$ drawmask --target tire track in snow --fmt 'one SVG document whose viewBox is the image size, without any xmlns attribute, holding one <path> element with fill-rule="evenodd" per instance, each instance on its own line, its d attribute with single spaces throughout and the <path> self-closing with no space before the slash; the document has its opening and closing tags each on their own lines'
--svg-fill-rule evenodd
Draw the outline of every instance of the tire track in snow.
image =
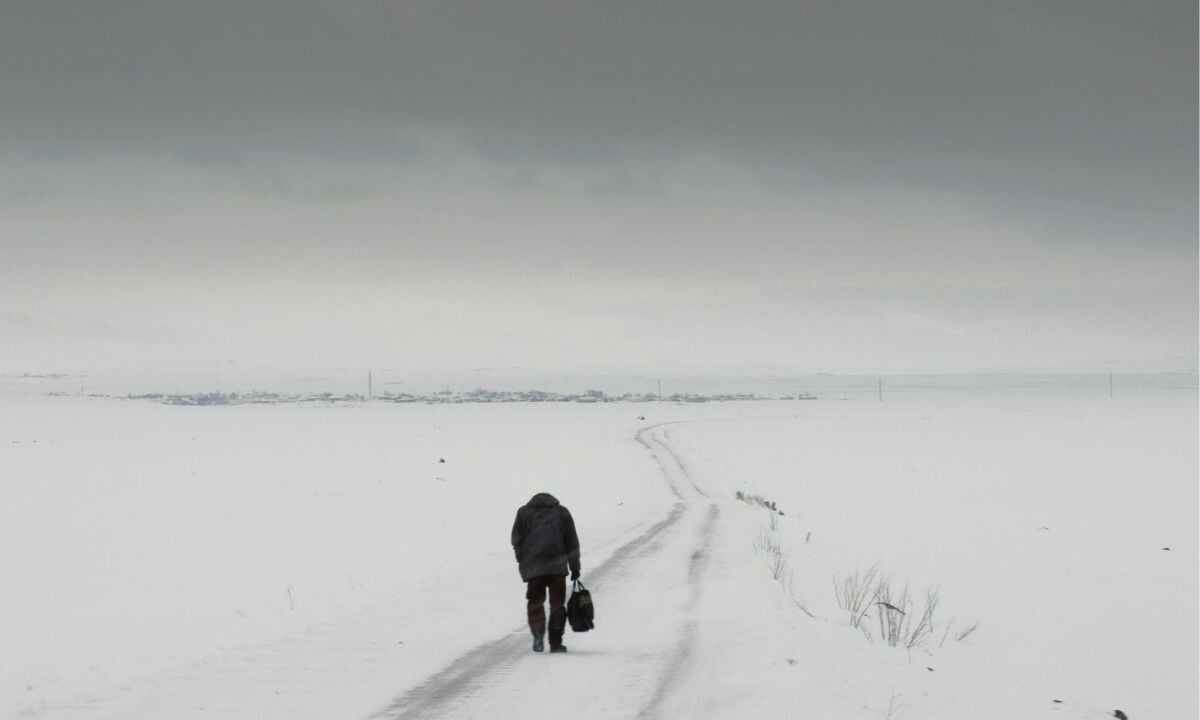
<svg viewBox="0 0 1200 720">
<path fill-rule="evenodd" d="M 651 444 L 652 440 L 657 445 L 662 446 L 652 437 L 648 440 L 645 435 L 656 428 L 672 423 L 660 423 L 642 428 L 634 436 L 635 441 L 642 445 L 654 458 L 659 467 L 661 474 L 667 482 L 672 493 L 679 499 L 683 498 L 670 473 L 659 454 L 655 451 L 655 447 Z"/>
<path fill-rule="evenodd" d="M 666 451 L 684 476 L 699 495 L 708 498 L 708 494 L 697 485 L 686 465 L 674 448 L 669 443 L 669 433 L 664 432 L 662 439 L 654 438 L 658 445 Z"/>
<path fill-rule="evenodd" d="M 383 710 L 370 716 L 372 720 L 412 720 L 418 718 L 436 718 L 443 714 L 440 710 L 464 702 L 476 690 L 492 683 L 494 674 L 529 654 L 527 637 L 523 625 L 509 635 L 480 645 L 461 655 L 444 668 L 404 693 Z M 598 586 L 609 571 L 620 568 L 626 561 L 656 551 L 662 535 L 680 521 L 689 505 L 659 453 L 664 451 L 698 495 L 709 497 L 696 484 L 675 451 L 660 439 L 647 433 L 661 426 L 678 423 L 660 423 L 640 429 L 633 438 L 652 454 L 672 492 L 678 499 L 668 516 L 617 549 L 590 574 Z M 682 630 L 680 640 L 648 704 L 639 717 L 652 716 L 669 693 L 670 687 L 686 664 L 694 644 L 693 623 Z M 717 505 L 710 505 L 700 535 L 700 543 L 689 560 L 688 582 L 694 586 L 685 608 L 690 613 L 699 597 L 698 582 L 708 558 L 705 549 L 718 513 Z"/>
<path fill-rule="evenodd" d="M 694 612 L 702 593 L 702 580 L 710 558 L 708 550 L 719 513 L 719 507 L 715 504 L 710 504 L 700 534 L 700 540 L 689 561 L 687 582 L 692 590 L 682 610 L 689 616 L 680 630 L 680 636 L 670 661 L 660 677 L 654 692 L 650 699 L 638 714 L 638 718 L 660 718 L 663 703 L 678 688 L 679 682 L 691 658 L 695 645 L 696 621 L 690 617 Z"/>
<path fill-rule="evenodd" d="M 378 719 L 399 720 L 439 716 L 439 708 L 464 699 L 476 688 L 489 684 L 489 675 L 529 653 L 527 631 L 523 625 L 509 635 L 473 648 L 457 658 L 447 666 L 401 696 L 384 710 L 371 716 Z M 607 573 L 629 560 L 653 549 L 660 536 L 683 517 L 686 503 L 680 502 L 674 505 L 668 516 L 616 550 L 590 574 L 598 586 Z"/>
<path fill-rule="evenodd" d="M 696 493 L 707 498 L 708 494 L 698 486 L 683 460 L 667 440 L 665 432 L 662 439 L 651 431 L 664 426 L 679 424 L 684 421 L 673 421 L 660 423 L 642 428 L 635 435 L 635 440 L 651 452 L 659 466 L 661 471 L 670 484 L 673 493 L 679 498 L 683 497 L 678 490 L 674 478 L 675 473 L 669 471 L 656 447 L 666 453 L 682 477 L 686 479 Z"/>
</svg>

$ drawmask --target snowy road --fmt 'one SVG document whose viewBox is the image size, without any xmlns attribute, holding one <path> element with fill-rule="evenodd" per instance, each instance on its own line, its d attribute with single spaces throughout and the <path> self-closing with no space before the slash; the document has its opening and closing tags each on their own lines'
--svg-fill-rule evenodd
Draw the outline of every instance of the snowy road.
<svg viewBox="0 0 1200 720">
<path fill-rule="evenodd" d="M 683 499 L 689 493 L 707 498 L 708 494 L 698 486 L 679 454 L 669 443 L 669 431 L 659 429 L 666 426 L 679 424 L 677 421 L 646 426 L 636 433 L 635 440 L 649 451 L 654 457 L 665 479 L 676 497 Z M 686 487 L 682 492 L 680 487 Z"/>
<path fill-rule="evenodd" d="M 611 522 L 584 546 L 584 578 L 599 602 L 598 630 L 585 636 L 568 635 L 568 657 L 531 654 L 509 550 L 485 545 L 425 552 L 418 547 L 355 545 L 357 552 L 380 552 L 405 564 L 413 586 L 364 596 L 370 603 L 313 612 L 313 592 L 302 590 L 281 614 L 293 624 L 289 632 L 267 631 L 211 643 L 211 650 L 176 662 L 145 663 L 148 672 L 114 672 L 122 683 L 70 688 L 16 709 L 11 717 L 50 720 L 125 720 L 225 718 L 393 718 L 479 716 L 501 718 L 525 714 L 524 693 L 543 694 L 547 683 L 558 686 L 563 706 L 598 715 L 619 707 L 622 716 L 651 715 L 664 704 L 685 667 L 690 647 L 687 612 L 694 604 L 705 566 L 705 548 L 717 517 L 657 425 L 636 435 L 650 455 L 643 454 L 626 429 L 611 440 L 625 452 L 592 457 L 626 457 L 638 467 L 614 470 L 638 479 L 601 485 L 574 463 L 590 446 L 572 436 L 555 444 L 576 449 L 560 469 L 543 459 L 535 484 L 566 470 L 575 470 L 569 496 L 584 508 L 610 502 L 610 518 L 642 518 L 638 523 Z M 477 499 L 456 508 L 476 521 L 416 509 L 406 518 L 398 518 L 396 508 L 415 507 L 392 493 L 384 476 L 371 476 L 345 500 L 352 517 L 363 518 L 363 498 L 375 498 L 385 524 L 424 522 L 425 532 L 447 539 L 467 525 L 491 538 L 510 523 L 510 491 L 496 462 L 504 449 L 474 442 L 455 457 L 467 480 L 435 478 L 420 493 L 445 492 L 448 501 L 476 476 L 490 481 L 473 486 L 475 493 L 493 492 L 506 509 L 498 516 L 493 501 Z M 303 523 L 307 533 L 329 521 L 328 502 L 321 502 L 318 517 Z M 246 623 L 260 621 L 262 611 L 245 614 L 234 604 L 227 612 Z M 112 645 L 109 656 L 120 662 L 132 653 L 123 645 Z M 511 463 L 521 473 L 530 466 L 522 454 Z M 591 470 L 597 479 L 612 474 L 601 465 Z M 353 551 L 334 557 L 339 562 L 360 556 Z M 485 516 L 501 527 L 487 528 L 478 522 Z M 126 623 L 125 635 L 147 632 Z M 263 510 L 279 512 L 273 495 Z M 186 608 L 171 613 L 186 625 Z M 479 470 L 471 473 L 468 462 L 480 457 Z M 246 548 L 261 549 L 262 533 Z M 601 438 L 589 425 L 578 433 Z M 478 435 L 497 436 L 491 424 Z M 400 538 L 420 532 L 404 526 Z M 346 571 L 345 582 L 356 583 L 353 572 Z M 542 442 L 553 434 L 533 432 Z"/>
<path fill-rule="evenodd" d="M 598 605 L 597 630 L 585 636 L 565 637 L 571 651 L 566 657 L 531 653 L 527 628 L 518 626 L 511 634 L 479 646 L 404 694 L 373 718 L 393 720 L 423 718 L 522 717 L 533 707 L 563 707 L 580 717 L 659 717 L 672 695 L 684 684 L 695 641 L 696 623 L 693 612 L 702 591 L 710 546 L 720 512 L 696 484 L 659 424 L 639 431 L 635 439 L 653 454 L 678 501 L 665 518 L 619 548 L 585 577 Z"/>
</svg>

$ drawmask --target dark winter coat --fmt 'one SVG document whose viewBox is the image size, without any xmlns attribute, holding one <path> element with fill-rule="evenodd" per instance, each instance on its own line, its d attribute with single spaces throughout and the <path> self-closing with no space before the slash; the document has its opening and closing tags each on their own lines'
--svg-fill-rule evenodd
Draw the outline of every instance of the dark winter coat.
<svg viewBox="0 0 1200 720">
<path fill-rule="evenodd" d="M 559 504 L 558 500 L 548 493 L 538 493 L 525 505 L 518 509 L 512 531 L 511 540 L 522 579 L 527 582 L 532 578 L 545 575 L 566 575 L 569 569 L 572 575 L 578 575 L 580 568 L 580 556 L 579 543 L 573 518 L 567 508 Z"/>
</svg>

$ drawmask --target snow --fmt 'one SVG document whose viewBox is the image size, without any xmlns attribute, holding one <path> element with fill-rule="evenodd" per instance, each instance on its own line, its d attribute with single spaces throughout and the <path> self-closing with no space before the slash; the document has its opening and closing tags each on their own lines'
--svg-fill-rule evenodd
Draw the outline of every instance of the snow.
<svg viewBox="0 0 1200 720">
<path fill-rule="evenodd" d="M 739 489 L 771 498 L 787 515 L 778 522 L 783 544 L 790 549 L 797 595 L 818 618 L 836 627 L 843 619 L 833 599 L 831 578 L 877 563 L 916 590 L 940 585 L 942 616 L 962 624 L 981 621 L 980 629 L 966 642 L 914 653 L 910 666 L 903 652 L 882 648 L 847 671 L 843 680 L 873 679 L 853 695 L 875 705 L 894 689 L 910 717 L 1098 717 L 1118 707 L 1132 717 L 1181 718 L 1197 716 L 1197 430 L 1195 398 L 1111 400 L 1103 398 L 948 399 L 862 404 L 811 403 L 789 417 L 739 417 L 727 422 L 685 423 L 672 430 L 672 440 L 703 486 L 724 477 Z M 795 699 L 811 705 L 819 691 L 807 690 Z M 815 656 L 800 651 L 799 665 L 811 664 Z M 886 656 L 903 663 L 888 669 Z"/>
<path fill-rule="evenodd" d="M 226 718 L 517 717 L 535 701 L 583 717 L 743 717 L 900 718 L 1101 717 L 1119 707 L 1133 719 L 1197 717 L 1197 408 L 1194 376 L 1188 385 L 1109 397 L 1089 387 L 1055 394 L 1040 387 L 886 393 L 883 403 L 862 392 L 840 400 L 700 404 L 313 405 L 181 407 L 106 398 L 0 395 L 0 571 L 7 580 L 0 598 L 0 718 Z M 521 585 L 507 540 L 515 508 L 537 491 L 552 491 L 576 516 L 583 547 L 583 574 L 597 601 L 597 630 L 567 637 L 568 657 L 528 653 Z M 940 620 L 982 624 L 966 642 L 934 640 L 910 652 L 865 640 L 834 603 L 832 578 L 877 563 L 914 590 L 940 586 Z M 788 554 L 791 591 L 775 580 L 753 541 L 771 523 L 769 510 L 734 499 L 737 489 L 777 502 L 776 534 Z"/>
</svg>

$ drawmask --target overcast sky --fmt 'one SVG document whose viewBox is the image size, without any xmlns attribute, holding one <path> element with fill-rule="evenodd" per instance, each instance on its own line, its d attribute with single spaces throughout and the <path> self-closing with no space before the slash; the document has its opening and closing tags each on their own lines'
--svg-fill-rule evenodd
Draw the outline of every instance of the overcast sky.
<svg viewBox="0 0 1200 720">
<path fill-rule="evenodd" d="M 1050 2 L 459 2 L 214 0 L 200 2 L 4 0 L 0 13 L 0 371 L 22 372 L 147 363 L 211 362 L 415 368 L 515 365 L 547 369 L 698 367 L 842 372 L 955 371 L 1014 365 L 1075 367 L 1197 354 L 1197 6 L 1194 0 Z"/>
</svg>

